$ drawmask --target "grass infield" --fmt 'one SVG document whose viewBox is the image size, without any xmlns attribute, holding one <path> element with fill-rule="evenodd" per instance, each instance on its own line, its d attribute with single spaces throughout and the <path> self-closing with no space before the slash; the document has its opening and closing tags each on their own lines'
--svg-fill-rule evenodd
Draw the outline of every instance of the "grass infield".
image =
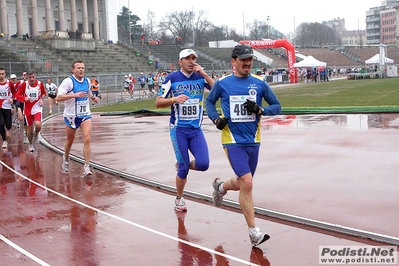
<svg viewBox="0 0 399 266">
<path fill-rule="evenodd" d="M 383 79 L 369 79 L 349 80 L 343 79 L 320 83 L 311 83 L 276 85 L 270 85 L 281 103 L 283 114 L 306 114 L 329 113 L 376 113 L 399 112 L 399 78 L 387 78 Z M 161 114 L 170 113 L 170 108 L 159 109 L 155 108 L 155 99 L 148 99 L 150 100 L 134 101 L 125 103 L 103 106 L 92 108 L 92 112 L 100 112 L 106 115 L 151 112 L 155 112 Z M 218 101 L 218 107 L 221 107 Z"/>
</svg>

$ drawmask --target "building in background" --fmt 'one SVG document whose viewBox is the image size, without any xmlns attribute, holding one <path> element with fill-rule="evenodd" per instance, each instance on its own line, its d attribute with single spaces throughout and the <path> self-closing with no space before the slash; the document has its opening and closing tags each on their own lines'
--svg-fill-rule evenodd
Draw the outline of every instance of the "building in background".
<svg viewBox="0 0 399 266">
<path fill-rule="evenodd" d="M 341 41 L 341 45 L 343 46 L 360 47 L 364 47 L 366 44 L 366 30 L 353 30 L 351 31 L 345 31 L 341 33 L 340 37 Z"/>
<path fill-rule="evenodd" d="M 397 17 L 396 6 L 399 1 L 393 0 L 387 0 L 381 2 L 381 6 L 370 8 L 370 10 L 366 12 L 366 45 L 378 45 L 381 43 L 388 45 L 395 44 L 396 32 L 396 21 Z"/>
<path fill-rule="evenodd" d="M 113 0 L 1 0 L 0 19 L 0 27 L 1 31 L 6 37 L 14 35 L 20 37 L 27 36 L 35 38 L 43 36 L 48 38 L 55 37 L 79 37 L 82 39 L 92 39 L 100 41 L 118 41 L 117 28 L 117 16 L 119 12 L 118 7 Z"/>
</svg>

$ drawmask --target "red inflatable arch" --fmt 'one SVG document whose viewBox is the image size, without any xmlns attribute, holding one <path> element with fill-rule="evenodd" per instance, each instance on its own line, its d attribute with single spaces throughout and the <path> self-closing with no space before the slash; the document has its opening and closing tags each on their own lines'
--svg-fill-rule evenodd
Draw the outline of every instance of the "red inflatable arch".
<svg viewBox="0 0 399 266">
<path fill-rule="evenodd" d="M 275 48 L 280 48 L 282 47 L 286 49 L 286 53 L 288 61 L 289 77 L 290 82 L 293 83 L 297 83 L 298 81 L 298 77 L 296 69 L 294 66 L 295 61 L 296 63 L 295 51 L 295 47 L 288 41 L 284 39 L 279 39 L 281 40 L 267 40 L 253 41 L 247 40 L 241 41 L 238 43 L 242 44 L 246 44 L 250 46 L 254 49 Z"/>
</svg>

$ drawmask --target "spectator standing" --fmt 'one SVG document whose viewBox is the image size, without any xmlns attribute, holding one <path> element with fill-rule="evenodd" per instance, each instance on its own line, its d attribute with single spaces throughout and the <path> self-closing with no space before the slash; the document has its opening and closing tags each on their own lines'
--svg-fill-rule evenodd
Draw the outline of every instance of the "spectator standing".
<svg viewBox="0 0 399 266">
<path fill-rule="evenodd" d="M 13 102 L 13 99 L 15 95 L 15 91 L 14 84 L 10 81 L 6 79 L 6 73 L 4 68 L 0 66 L 0 133 L 3 141 L 2 146 L 3 150 L 8 148 L 8 142 L 10 139 L 10 130 L 12 126 L 12 115 L 11 111 Z"/>
<path fill-rule="evenodd" d="M 269 239 L 269 235 L 260 231 L 260 228 L 255 226 L 255 218 L 254 205 L 252 196 L 253 184 L 253 176 L 257 167 L 260 143 L 260 121 L 262 115 L 276 115 L 281 113 L 281 105 L 270 87 L 266 82 L 251 74 L 254 55 L 251 46 L 239 44 L 234 47 L 231 56 L 231 63 L 234 70 L 233 74 L 217 80 L 206 100 L 206 107 L 208 115 L 210 119 L 222 133 L 222 143 L 225 153 L 232 168 L 236 176 L 235 176 L 224 182 L 219 178 L 215 178 L 212 183 L 214 191 L 212 197 L 213 201 L 216 206 L 220 206 L 223 201 L 223 196 L 230 190 L 239 191 L 239 203 L 247 224 L 252 245 L 256 246 Z M 216 102 L 220 99 L 221 103 L 221 109 L 222 117 L 219 117 L 216 107 Z M 268 104 L 268 106 L 262 107 L 263 98 Z"/>
<path fill-rule="evenodd" d="M 140 36 L 142 46 L 144 46 L 145 40 L 145 35 L 143 32 Z"/>
<path fill-rule="evenodd" d="M 214 81 L 211 77 L 207 75 L 201 66 L 196 63 L 197 55 L 193 49 L 184 49 L 179 54 L 179 58 L 178 62 L 181 69 L 168 75 L 165 80 L 155 102 L 157 108 L 171 107 L 170 119 L 170 137 L 177 161 L 176 166 L 177 173 L 175 178 L 176 186 L 175 211 L 188 211 L 184 199 L 184 190 L 187 180 L 189 170 L 206 171 L 209 166 L 209 154 L 207 144 L 203 132 L 201 128 L 203 116 L 203 112 L 204 90 L 212 88 Z M 189 150 L 195 159 L 190 161 L 189 152 Z"/>
<path fill-rule="evenodd" d="M 58 105 L 57 101 L 55 99 L 57 95 L 57 86 L 53 83 L 51 78 L 48 78 L 46 83 L 45 86 L 48 97 L 49 110 L 49 115 L 52 115 L 53 111 L 53 105 Z"/>
<path fill-rule="evenodd" d="M 325 69 L 324 67 L 320 67 L 319 66 L 318 71 L 320 75 L 320 82 L 324 82 L 325 80 Z"/>
<path fill-rule="evenodd" d="M 90 89 L 91 86 L 90 81 L 85 75 L 85 65 L 83 61 L 78 60 L 73 62 L 72 67 L 72 75 L 64 79 L 58 89 L 57 101 L 65 101 L 65 106 L 63 115 L 66 126 L 66 140 L 64 146 L 64 152 L 62 166 L 64 172 L 69 173 L 69 156 L 75 137 L 77 128 L 80 128 L 83 138 L 84 176 L 93 175 L 90 169 L 91 143 L 91 134 L 92 124 L 89 98 L 94 102 L 98 102 L 98 98 L 93 95 Z"/>
<path fill-rule="evenodd" d="M 25 129 L 27 136 L 29 144 L 29 151 L 34 153 L 33 138 L 33 132 L 35 127 L 35 138 L 38 143 L 38 134 L 40 133 L 42 124 L 43 98 L 46 94 L 46 92 L 43 83 L 40 81 L 36 80 L 36 74 L 34 70 L 29 70 L 27 73 L 27 82 L 23 82 L 17 90 L 16 97 L 20 102 L 24 102 L 24 108 L 23 112 L 26 125 Z"/>
</svg>

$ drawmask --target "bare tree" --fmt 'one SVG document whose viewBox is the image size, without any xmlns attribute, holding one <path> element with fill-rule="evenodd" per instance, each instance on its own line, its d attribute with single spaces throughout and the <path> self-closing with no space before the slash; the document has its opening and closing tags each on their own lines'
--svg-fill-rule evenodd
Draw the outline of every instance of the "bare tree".
<svg viewBox="0 0 399 266">
<path fill-rule="evenodd" d="M 192 35 L 193 31 L 193 20 L 195 15 L 193 11 L 187 10 L 189 11 L 180 11 L 167 14 L 164 18 L 159 24 L 159 28 L 163 31 L 167 32 L 168 31 L 174 36 L 178 36 L 182 37 L 183 42 L 187 42 Z"/>
<path fill-rule="evenodd" d="M 194 40 L 194 44 L 198 46 L 206 46 L 208 45 L 207 36 L 208 31 L 214 27 L 212 23 L 206 18 L 204 18 L 205 14 L 205 12 L 203 11 L 199 11 L 197 16 L 192 20 L 194 20 L 193 27 L 193 31 L 192 31 L 195 35 Z"/>
<path fill-rule="evenodd" d="M 297 27 L 295 39 L 297 44 L 303 47 L 320 47 L 328 45 L 332 45 L 339 44 L 340 40 L 337 32 L 333 29 L 323 24 L 317 23 L 302 23 Z"/>
<path fill-rule="evenodd" d="M 256 19 L 251 23 L 247 23 L 246 26 L 250 33 L 249 36 L 249 38 L 255 40 L 259 40 L 267 37 L 267 28 L 268 26 L 266 22 L 257 20 Z"/>
<path fill-rule="evenodd" d="M 154 12 L 150 11 L 148 11 L 147 16 L 147 23 L 144 27 L 145 32 L 147 35 L 149 39 L 155 39 L 155 34 L 154 30 L 156 22 L 155 20 L 155 16 Z"/>
</svg>

